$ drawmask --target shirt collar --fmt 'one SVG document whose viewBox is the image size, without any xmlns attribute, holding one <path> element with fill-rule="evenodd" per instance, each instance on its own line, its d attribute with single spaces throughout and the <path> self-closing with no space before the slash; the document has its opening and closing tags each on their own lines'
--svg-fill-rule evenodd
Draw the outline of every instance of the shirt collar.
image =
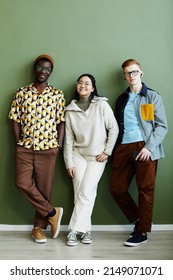
<svg viewBox="0 0 173 280">
<path fill-rule="evenodd" d="M 36 86 L 35 88 L 34 83 L 33 83 L 29 85 L 29 88 L 35 90 L 33 91 L 37 91 Z M 52 86 L 48 83 L 46 87 L 43 91 L 44 94 L 45 90 L 49 89 L 50 91 L 52 88 Z"/>
<path fill-rule="evenodd" d="M 147 87 L 143 82 L 142 84 L 142 88 L 139 94 L 145 96 L 147 95 Z M 130 87 L 128 87 L 125 92 L 126 95 L 129 95 L 130 89 Z"/>
</svg>

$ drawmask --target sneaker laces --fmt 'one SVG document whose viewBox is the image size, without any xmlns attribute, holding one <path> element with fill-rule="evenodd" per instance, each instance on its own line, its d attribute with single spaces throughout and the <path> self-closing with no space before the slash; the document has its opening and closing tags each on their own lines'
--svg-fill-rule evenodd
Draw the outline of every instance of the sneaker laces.
<svg viewBox="0 0 173 280">
<path fill-rule="evenodd" d="M 81 237 L 81 239 L 92 239 L 91 233 L 89 232 L 84 233 Z"/>
<path fill-rule="evenodd" d="M 51 216 L 49 219 L 49 223 L 52 227 L 54 223 L 53 222 L 52 217 Z"/>
<path fill-rule="evenodd" d="M 71 231 L 68 235 L 67 238 L 74 241 L 76 240 L 76 232 Z"/>
<path fill-rule="evenodd" d="M 43 231 L 40 227 L 35 227 L 35 230 L 38 231 L 38 232 L 40 235 L 45 237 L 45 233 Z"/>
</svg>

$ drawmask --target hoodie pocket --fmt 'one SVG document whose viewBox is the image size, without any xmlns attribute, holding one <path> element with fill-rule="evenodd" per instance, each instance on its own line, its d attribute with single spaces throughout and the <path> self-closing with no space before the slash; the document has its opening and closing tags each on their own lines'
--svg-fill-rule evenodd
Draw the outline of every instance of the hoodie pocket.
<svg viewBox="0 0 173 280">
<path fill-rule="evenodd" d="M 141 105 L 141 111 L 142 119 L 146 121 L 149 121 L 154 120 L 154 104 L 145 104 Z"/>
</svg>

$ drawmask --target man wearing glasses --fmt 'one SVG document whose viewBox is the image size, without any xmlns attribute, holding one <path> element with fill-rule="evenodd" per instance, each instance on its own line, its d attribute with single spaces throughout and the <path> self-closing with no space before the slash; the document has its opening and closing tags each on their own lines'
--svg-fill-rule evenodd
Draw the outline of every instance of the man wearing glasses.
<svg viewBox="0 0 173 280">
<path fill-rule="evenodd" d="M 54 61 L 49 55 L 43 54 L 35 59 L 34 66 L 35 82 L 27 86 L 22 87 L 17 90 L 12 103 L 9 117 L 12 121 L 14 137 L 16 148 L 16 186 L 36 210 L 34 221 L 34 227 L 32 231 L 32 236 L 37 243 L 45 243 L 47 239 L 44 231 L 50 223 L 51 229 L 51 238 L 57 238 L 59 231 L 61 218 L 64 210 L 60 207 L 53 207 L 51 204 L 51 200 L 52 186 L 54 174 L 56 159 L 62 144 L 64 133 L 64 110 L 65 102 L 63 92 L 48 84 L 48 79 L 53 71 Z"/>
<path fill-rule="evenodd" d="M 115 116 L 119 125 L 119 134 L 116 146 L 113 153 L 113 158 L 110 185 L 110 191 L 114 199 L 130 223 L 135 223 L 134 229 L 125 243 L 126 246 L 137 246 L 146 242 L 147 242 L 147 232 L 151 231 L 153 205 L 154 203 L 154 191 L 156 174 L 158 159 L 163 158 L 164 154 L 162 142 L 167 132 L 167 123 L 164 106 L 160 95 L 155 91 L 149 88 L 144 83 L 140 82 L 143 75 L 140 64 L 135 59 L 128 59 L 121 65 L 124 73 L 124 78 L 127 82 L 129 86 L 124 93 L 119 96 L 116 103 L 115 112 Z M 128 191 L 131 181 L 135 175 L 138 192 L 138 203 L 136 203 Z"/>
</svg>

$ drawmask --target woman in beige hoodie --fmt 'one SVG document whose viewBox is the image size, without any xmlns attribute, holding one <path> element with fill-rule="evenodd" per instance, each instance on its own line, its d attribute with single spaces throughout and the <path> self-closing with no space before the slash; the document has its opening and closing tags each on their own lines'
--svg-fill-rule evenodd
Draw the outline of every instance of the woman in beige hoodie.
<svg viewBox="0 0 173 280">
<path fill-rule="evenodd" d="M 67 245 L 74 246 L 77 244 L 77 235 L 81 233 L 81 243 L 88 244 L 92 243 L 91 228 L 91 217 L 96 196 L 98 183 L 102 175 L 109 157 L 111 154 L 118 135 L 118 126 L 112 110 L 105 97 L 99 97 L 97 91 L 95 78 L 89 74 L 83 74 L 77 79 L 76 94 L 76 99 L 72 100 L 66 109 L 65 116 L 66 123 L 65 127 L 64 158 L 68 175 L 72 178 L 74 190 L 74 207 L 69 226 L 70 231 L 67 237 Z"/>
</svg>

